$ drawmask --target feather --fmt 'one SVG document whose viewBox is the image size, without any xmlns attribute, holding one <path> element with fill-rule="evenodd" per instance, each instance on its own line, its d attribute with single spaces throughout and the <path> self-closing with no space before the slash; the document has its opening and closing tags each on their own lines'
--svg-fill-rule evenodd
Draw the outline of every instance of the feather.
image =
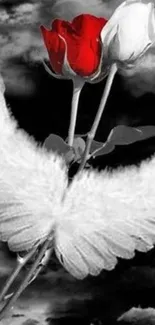
<svg viewBox="0 0 155 325">
<path fill-rule="evenodd" d="M 53 206 L 59 204 L 67 184 L 66 169 L 63 160 L 54 153 L 49 153 L 44 149 L 39 147 L 32 138 L 29 137 L 24 131 L 19 129 L 17 124 L 6 105 L 2 90 L 0 93 L 0 240 L 7 241 L 9 246 L 12 251 L 28 250 L 36 243 L 45 239 L 55 223 L 53 212 Z"/>
<path fill-rule="evenodd" d="M 7 107 L 3 93 L 0 88 L 0 240 L 8 242 L 9 248 L 16 252 L 29 249 L 45 240 L 50 231 L 54 230 L 54 244 L 56 255 L 65 268 L 75 277 L 81 279 L 90 274 L 95 276 L 99 274 L 102 269 L 111 270 L 115 267 L 118 258 L 131 259 L 134 255 L 136 250 L 145 252 L 151 249 L 155 243 L 155 206 L 154 202 L 155 190 L 153 179 L 155 172 L 155 156 L 138 167 L 130 167 L 119 169 L 113 172 L 103 171 L 84 171 L 74 177 L 72 182 L 68 187 L 67 169 L 62 159 L 54 153 L 49 153 L 44 149 L 38 146 L 23 130 L 19 129 L 17 123 Z"/>
<path fill-rule="evenodd" d="M 153 248 L 155 241 L 155 206 L 154 202 L 155 192 L 155 188 L 152 181 L 155 170 L 155 157 L 150 160 L 141 164 L 140 168 L 136 167 L 129 167 L 112 172 L 108 172 L 84 171 L 81 175 L 77 175 L 66 192 L 60 209 L 59 216 L 57 219 L 55 248 L 57 256 L 66 269 L 74 276 L 81 279 L 89 274 L 93 275 L 97 275 L 102 269 L 111 270 L 115 267 L 118 257 L 126 259 L 131 259 L 134 255 L 136 250 L 145 252 Z"/>
</svg>

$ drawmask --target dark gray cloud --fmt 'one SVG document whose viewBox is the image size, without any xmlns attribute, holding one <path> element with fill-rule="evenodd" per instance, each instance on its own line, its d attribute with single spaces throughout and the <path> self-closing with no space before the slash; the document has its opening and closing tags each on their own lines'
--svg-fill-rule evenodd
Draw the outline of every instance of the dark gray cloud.
<svg viewBox="0 0 155 325">
<path fill-rule="evenodd" d="M 41 61 L 44 58 L 48 59 L 48 56 L 42 40 L 39 28 L 40 24 L 44 24 L 48 26 L 51 22 L 51 20 L 57 17 L 67 18 L 65 7 L 66 9 L 66 3 L 62 0 L 62 4 L 58 0 L 58 7 L 56 1 L 48 0 L 39 0 L 41 1 L 33 0 L 25 1 L 11 0 L 1 0 L 0 3 L 0 68 L 6 83 L 7 90 L 15 94 L 31 94 L 35 88 L 35 86 L 33 81 L 25 66 L 17 63 L 17 60 L 22 58 L 23 62 L 34 64 Z M 71 1 L 70 12 L 70 17 L 76 15 L 78 1 Z M 83 12 L 83 5 L 79 2 L 80 11 Z M 87 3 L 85 7 L 88 7 Z"/>
<path fill-rule="evenodd" d="M 75 16 L 81 13 L 88 13 L 93 14 L 97 16 L 102 16 L 108 18 L 110 17 L 116 7 L 122 2 L 124 1 L 120 0 L 83 0 L 85 1 L 81 0 L 76 1 L 72 0 L 53 0 L 53 5 L 51 10 L 51 14 L 53 10 L 53 16 L 61 17 L 65 17 L 67 19 L 71 19 Z M 50 9 L 50 6 L 51 0 L 47 1 L 47 5 Z"/>
<path fill-rule="evenodd" d="M 8 89 L 14 93 L 32 93 L 35 88 L 34 82 L 27 70 L 23 65 L 17 63 L 18 59 L 22 58 L 23 62 L 28 63 L 35 64 L 42 61 L 43 58 L 49 59 L 41 37 L 39 27 L 42 23 L 49 28 L 52 20 L 56 18 L 66 19 L 70 20 L 77 15 L 81 13 L 90 13 L 97 16 L 109 18 L 118 5 L 124 1 L 120 0 L 30 0 L 26 1 L 22 0 L 0 0 L 0 69 L 3 75 Z M 138 71 L 131 71 L 131 75 L 124 79 L 126 87 L 131 90 L 134 95 L 138 96 L 147 91 L 155 92 L 155 54 L 153 50 L 147 57 Z"/>
<path fill-rule="evenodd" d="M 37 60 L 47 57 L 46 51 L 44 48 L 39 29 L 40 24 L 44 24 L 49 27 L 52 20 L 58 17 L 66 19 L 71 19 L 78 14 L 82 12 L 89 12 L 96 15 L 103 16 L 110 16 L 112 12 L 112 7 L 116 7 L 116 3 L 121 2 L 118 0 L 103 3 L 101 0 L 89 0 L 89 5 L 87 0 L 67 0 L 59 0 L 21 1 L 13 0 L 11 5 L 11 1 L 5 0 L 1 0 L 0 5 L 0 62 L 13 58 L 20 55 L 24 55 L 26 58 L 26 53 L 29 52 L 27 57 L 30 59 L 32 53 L 32 60 Z M 7 9 L 7 2 L 12 6 Z"/>
<path fill-rule="evenodd" d="M 47 57 L 47 53 L 43 45 L 39 29 L 39 23 L 38 19 L 39 15 L 40 5 L 37 1 L 14 1 L 12 5 L 10 0 L 9 3 L 9 9 L 6 4 L 9 1 L 3 1 L 0 6 L 0 69 L 4 78 L 6 85 L 7 90 L 15 94 L 32 94 L 35 88 L 35 83 L 32 79 L 31 75 L 25 65 L 30 62 L 34 64 L 39 61 L 44 57 L 48 58 Z M 19 63 L 18 65 L 18 60 L 20 61 L 22 58 L 23 64 Z"/>
</svg>

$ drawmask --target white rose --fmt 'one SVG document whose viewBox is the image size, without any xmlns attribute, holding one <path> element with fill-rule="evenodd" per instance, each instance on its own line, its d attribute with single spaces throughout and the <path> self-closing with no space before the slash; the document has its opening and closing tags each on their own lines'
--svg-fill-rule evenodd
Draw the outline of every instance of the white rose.
<svg viewBox="0 0 155 325">
<path fill-rule="evenodd" d="M 144 0 L 129 0 L 123 2 L 115 11 L 103 29 L 101 33 L 101 37 L 104 49 L 104 55 L 113 61 L 123 63 L 130 64 L 145 53 L 152 45 L 155 41 L 155 8 L 154 3 L 150 1 L 148 2 Z"/>
</svg>

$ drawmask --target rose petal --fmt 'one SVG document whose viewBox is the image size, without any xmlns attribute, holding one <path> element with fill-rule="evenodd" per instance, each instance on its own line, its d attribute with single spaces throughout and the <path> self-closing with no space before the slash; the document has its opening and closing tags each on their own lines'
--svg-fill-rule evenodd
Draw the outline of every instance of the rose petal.
<svg viewBox="0 0 155 325">
<path fill-rule="evenodd" d="M 102 29 L 101 36 L 102 42 L 105 49 L 104 55 L 107 55 L 112 60 L 114 60 L 129 63 L 130 60 L 134 61 L 142 55 L 144 54 L 144 50 L 146 51 L 151 45 L 155 40 L 155 10 L 153 2 L 148 2 L 138 1 L 125 1 L 119 6 L 116 9 L 104 28 Z"/>
<path fill-rule="evenodd" d="M 55 19 L 52 23 L 52 30 L 56 32 L 61 35 L 61 36 L 66 37 L 67 32 L 68 33 L 72 33 L 74 31 L 75 33 L 73 26 L 72 28 L 72 24 L 70 22 L 58 19 Z"/>
<path fill-rule="evenodd" d="M 40 27 L 43 37 L 45 45 L 48 51 L 50 62 L 51 65 L 53 70 L 57 73 L 62 73 L 62 67 L 64 59 L 65 47 L 64 43 L 63 42 L 60 38 L 56 32 L 48 30 L 43 26 L 40 26 Z"/>
<path fill-rule="evenodd" d="M 83 41 L 79 42 L 74 41 L 73 43 L 68 42 L 68 60 L 72 69 L 78 74 L 81 76 L 88 76 L 93 74 L 96 70 L 99 64 L 100 60 L 100 55 L 101 51 L 100 48 L 100 44 L 96 43 L 97 44 L 93 44 L 93 50 L 90 46 L 90 45 Z"/>
<path fill-rule="evenodd" d="M 107 20 L 103 18 L 99 18 L 92 15 L 87 14 L 83 14 L 74 18 L 72 22 L 65 21 L 60 19 L 55 19 L 52 23 L 52 30 L 47 30 L 45 27 L 41 26 L 41 30 L 44 38 L 44 41 L 48 51 L 51 65 L 53 69 L 56 73 L 63 74 L 63 68 L 65 53 L 66 53 L 68 63 L 73 71 L 83 77 L 88 77 L 93 75 L 97 70 L 99 66 L 101 59 L 101 51 L 100 34 L 103 27 L 106 24 Z M 65 42 L 67 46 L 65 48 Z"/>
<path fill-rule="evenodd" d="M 99 18 L 89 14 L 81 14 L 73 19 L 72 24 L 79 35 L 83 38 L 94 39 L 92 38 L 99 37 L 99 36 L 102 29 L 107 22 L 107 20 L 103 18 Z"/>
</svg>

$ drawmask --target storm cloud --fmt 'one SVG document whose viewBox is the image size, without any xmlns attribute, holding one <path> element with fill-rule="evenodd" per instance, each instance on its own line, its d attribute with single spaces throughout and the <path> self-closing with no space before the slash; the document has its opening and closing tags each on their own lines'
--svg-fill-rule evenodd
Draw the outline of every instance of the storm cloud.
<svg viewBox="0 0 155 325">
<path fill-rule="evenodd" d="M 32 0 L 26 1 L 22 0 L 0 0 L 0 69 L 5 81 L 8 91 L 16 94 L 17 93 L 31 94 L 35 89 L 35 80 L 33 80 L 29 65 L 32 66 L 38 64 L 42 64 L 42 59 L 48 59 L 48 55 L 43 43 L 40 32 L 39 27 L 42 24 L 49 28 L 53 19 L 57 18 L 61 18 L 70 20 L 77 15 L 81 13 L 89 13 L 97 16 L 109 18 L 118 5 L 124 1 L 120 0 L 63 0 Z M 139 69 L 134 70 L 124 77 L 124 87 L 130 91 L 135 96 L 140 96 L 146 92 L 151 92 L 155 93 L 155 51 L 153 48 L 146 56 L 141 64 Z"/>
</svg>

